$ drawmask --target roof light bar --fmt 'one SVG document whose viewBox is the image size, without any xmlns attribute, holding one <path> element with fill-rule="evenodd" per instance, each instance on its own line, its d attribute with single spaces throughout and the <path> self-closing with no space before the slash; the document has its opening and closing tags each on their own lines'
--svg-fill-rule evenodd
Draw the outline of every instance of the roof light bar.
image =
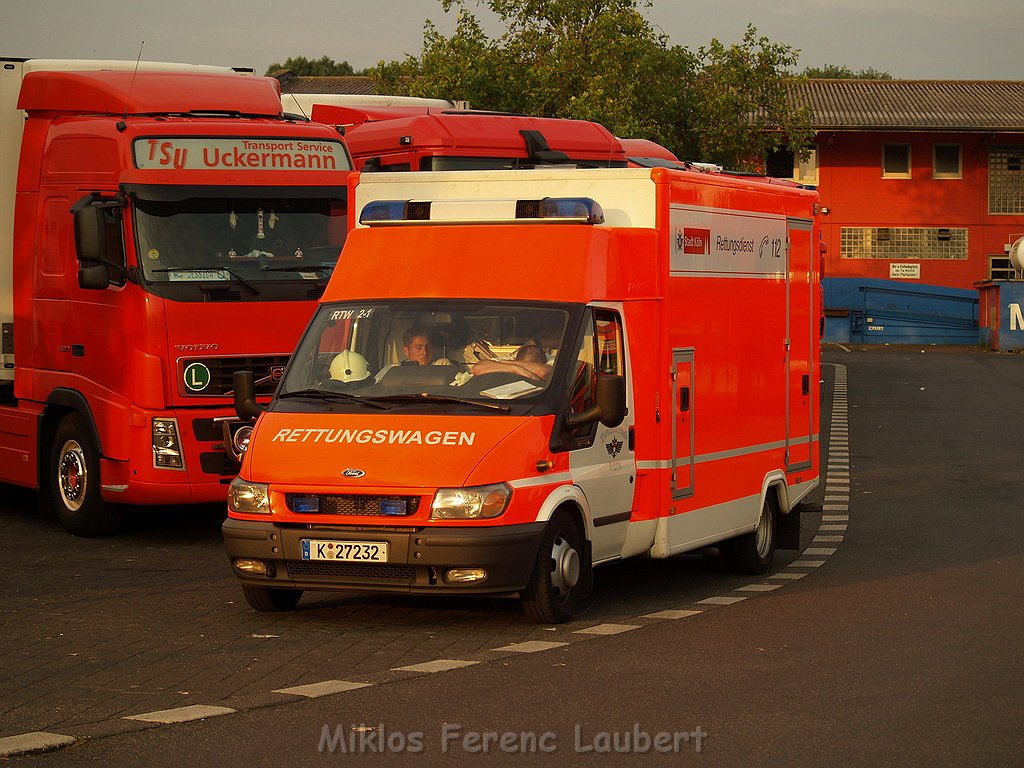
<svg viewBox="0 0 1024 768">
<path fill-rule="evenodd" d="M 367 203 L 362 209 L 359 220 L 361 225 L 370 226 L 398 225 L 417 223 L 507 223 L 514 222 L 603 224 L 606 218 L 599 203 L 589 197 L 549 197 L 540 199 L 520 200 L 384 200 Z"/>
</svg>

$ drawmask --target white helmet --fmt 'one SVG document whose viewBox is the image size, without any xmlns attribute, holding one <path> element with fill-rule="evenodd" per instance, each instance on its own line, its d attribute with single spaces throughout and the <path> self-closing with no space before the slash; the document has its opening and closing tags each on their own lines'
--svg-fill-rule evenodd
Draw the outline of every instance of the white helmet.
<svg viewBox="0 0 1024 768">
<path fill-rule="evenodd" d="M 348 350 L 344 350 L 333 358 L 329 370 L 331 379 L 344 382 L 356 382 L 367 378 L 370 374 L 366 359 L 358 353 Z"/>
</svg>

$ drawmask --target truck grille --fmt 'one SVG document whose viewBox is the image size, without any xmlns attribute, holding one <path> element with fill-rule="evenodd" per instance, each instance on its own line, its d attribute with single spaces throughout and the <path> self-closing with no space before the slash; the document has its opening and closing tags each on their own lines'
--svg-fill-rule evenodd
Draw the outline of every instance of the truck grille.
<svg viewBox="0 0 1024 768">
<path fill-rule="evenodd" d="M 233 375 L 236 371 L 247 370 L 253 371 L 256 395 L 272 395 L 288 361 L 289 355 L 282 355 L 182 358 L 178 360 L 178 378 L 180 394 L 185 396 L 204 397 L 214 397 L 229 396 L 234 390 Z M 188 367 L 200 363 L 209 372 L 208 383 L 200 389 L 191 389 L 185 385 L 185 372 Z M 205 378 L 205 374 L 199 375 L 192 373 L 190 381 L 202 382 Z"/>
<path fill-rule="evenodd" d="M 396 517 L 414 515 L 417 511 L 422 498 L 418 496 L 383 496 L 352 494 L 330 495 L 325 494 L 313 497 L 309 495 L 286 493 L 285 498 L 289 511 L 308 514 L 308 502 L 315 498 L 318 503 L 318 510 L 312 514 Z M 383 502 L 399 502 L 399 506 L 404 502 L 404 512 L 396 511 L 381 511 Z M 297 499 L 306 502 L 301 509 L 297 503 Z M 385 507 L 394 506 L 385 503 Z"/>
</svg>

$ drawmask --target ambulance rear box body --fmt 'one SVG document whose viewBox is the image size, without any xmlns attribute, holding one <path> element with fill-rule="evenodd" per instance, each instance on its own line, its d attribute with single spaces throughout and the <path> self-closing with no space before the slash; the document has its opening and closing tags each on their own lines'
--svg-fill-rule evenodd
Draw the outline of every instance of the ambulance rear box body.
<svg viewBox="0 0 1024 768">
<path fill-rule="evenodd" d="M 229 556 L 251 606 L 265 611 L 293 608 L 304 590 L 344 589 L 445 595 L 519 594 L 529 616 L 540 622 L 565 622 L 590 588 L 592 567 L 637 555 L 662 559 L 715 544 L 740 572 L 763 573 L 770 567 L 779 529 L 819 482 L 819 282 L 815 192 L 768 180 L 658 168 L 360 175 L 349 191 L 359 225 L 350 233 L 336 271 L 268 409 L 260 414 L 230 499 L 224 533 Z M 427 348 L 429 366 L 404 360 L 416 345 Z"/>
</svg>

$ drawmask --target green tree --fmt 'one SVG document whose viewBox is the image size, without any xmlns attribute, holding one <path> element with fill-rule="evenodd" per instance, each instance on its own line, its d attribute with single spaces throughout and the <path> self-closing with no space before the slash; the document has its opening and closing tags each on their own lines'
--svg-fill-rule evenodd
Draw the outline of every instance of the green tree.
<svg viewBox="0 0 1024 768">
<path fill-rule="evenodd" d="M 374 73 L 380 91 L 469 101 L 476 108 L 544 116 L 592 120 L 603 124 L 618 135 L 649 138 L 669 146 L 686 144 L 684 108 L 688 96 L 686 84 L 692 79 L 694 56 L 683 48 L 670 45 L 666 36 L 655 31 L 638 8 L 637 0 L 478 0 L 506 24 L 506 31 L 495 40 L 488 37 L 464 0 L 441 0 L 443 11 L 456 11 L 456 31 L 447 38 L 429 21 L 425 23 L 423 51 L 400 62 L 382 63 Z"/>
<path fill-rule="evenodd" d="M 796 64 L 797 51 L 758 36 L 750 26 L 741 45 L 726 46 L 715 40 L 694 54 L 654 28 L 643 14 L 653 0 L 471 0 L 475 6 L 488 8 L 506 28 L 498 38 L 489 37 L 465 0 L 440 0 L 443 12 L 456 12 L 455 31 L 447 37 L 430 21 L 425 22 L 421 55 L 381 64 L 371 73 L 380 92 L 470 101 L 473 107 L 543 116 L 591 120 L 605 125 L 618 136 L 654 139 L 681 157 L 719 162 L 734 167 L 756 167 L 767 152 L 785 142 L 799 151 L 809 139 L 805 113 L 789 109 L 785 96 L 786 69 Z"/>
<path fill-rule="evenodd" d="M 726 46 L 715 38 L 698 52 L 700 69 L 694 88 L 696 95 L 695 107 L 699 114 L 695 129 L 700 156 L 731 167 L 760 170 L 767 154 L 784 146 L 798 154 L 804 154 L 812 141 L 811 114 L 807 108 L 794 108 L 790 103 L 787 84 L 792 78 L 786 71 L 798 61 L 798 52 L 787 45 L 774 43 L 759 34 L 753 25 L 748 25 L 742 43 Z"/>
<path fill-rule="evenodd" d="M 288 70 L 297 76 L 350 76 L 356 74 L 351 65 L 347 61 L 337 62 L 325 55 L 318 59 L 312 60 L 301 56 L 289 58 L 282 64 L 276 62 L 270 65 L 264 75 L 269 76 L 280 70 Z"/>
<path fill-rule="evenodd" d="M 844 65 L 833 65 L 829 64 L 821 67 L 806 67 L 801 74 L 805 78 L 826 79 L 857 79 L 890 80 L 894 79 L 889 73 L 871 68 L 854 71 Z"/>
</svg>

